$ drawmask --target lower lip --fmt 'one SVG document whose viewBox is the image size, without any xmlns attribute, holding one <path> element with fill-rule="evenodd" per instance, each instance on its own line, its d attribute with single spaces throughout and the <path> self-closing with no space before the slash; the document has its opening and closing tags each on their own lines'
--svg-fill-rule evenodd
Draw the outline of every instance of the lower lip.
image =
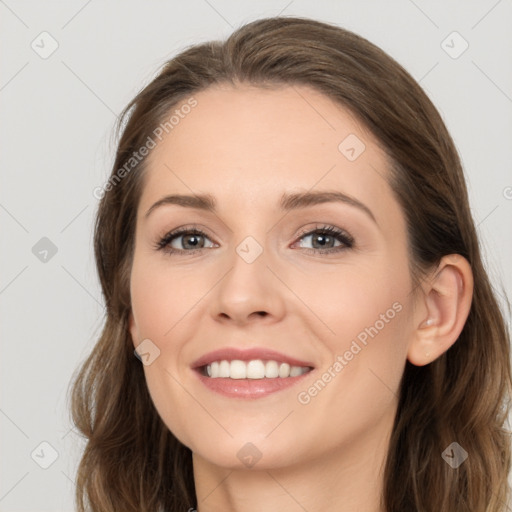
<svg viewBox="0 0 512 512">
<path fill-rule="evenodd" d="M 250 399 L 261 398 L 288 388 L 303 380 L 306 376 L 310 375 L 313 370 L 296 377 L 252 379 L 209 378 L 203 375 L 196 370 L 195 372 L 203 384 L 211 390 L 227 397 Z"/>
</svg>

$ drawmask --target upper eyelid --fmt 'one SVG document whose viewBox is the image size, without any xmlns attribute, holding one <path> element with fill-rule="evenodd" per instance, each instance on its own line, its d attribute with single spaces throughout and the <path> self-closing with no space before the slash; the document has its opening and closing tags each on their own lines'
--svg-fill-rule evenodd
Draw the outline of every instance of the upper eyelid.
<svg viewBox="0 0 512 512">
<path fill-rule="evenodd" d="M 185 225 L 184 227 L 180 227 L 175 229 L 166 231 L 158 237 L 161 239 L 170 236 L 182 236 L 189 233 L 196 233 L 196 232 L 209 237 L 211 236 L 208 232 L 207 228 L 193 226 L 189 226 Z M 339 234 L 346 234 L 347 236 L 351 236 L 350 232 L 343 228 L 327 223 L 317 223 L 317 225 L 308 228 L 304 228 L 295 235 L 295 237 L 302 237 L 313 233 L 319 231 L 333 229 L 342 232 Z"/>
</svg>

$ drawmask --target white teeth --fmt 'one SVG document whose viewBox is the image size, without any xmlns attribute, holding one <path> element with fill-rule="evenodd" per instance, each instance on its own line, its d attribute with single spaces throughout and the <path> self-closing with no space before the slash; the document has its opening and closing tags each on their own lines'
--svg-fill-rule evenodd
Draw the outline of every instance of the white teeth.
<svg viewBox="0 0 512 512">
<path fill-rule="evenodd" d="M 229 378 L 236 379 L 243 379 L 247 378 L 247 369 L 246 365 L 243 361 L 237 360 L 233 360 L 230 364 L 230 373 Z"/>
<path fill-rule="evenodd" d="M 301 367 L 293 366 L 290 370 L 290 376 L 293 377 L 298 376 L 302 374 L 302 369 Z"/>
<path fill-rule="evenodd" d="M 258 359 L 246 362 L 239 360 L 232 360 L 231 362 L 226 360 L 216 361 L 206 366 L 206 373 L 209 377 L 214 378 L 249 379 L 278 378 L 294 377 L 299 376 L 309 371 L 309 367 L 291 366 L 287 363 L 278 363 L 277 361 L 271 360 L 265 362 Z"/>
<path fill-rule="evenodd" d="M 225 378 L 230 376 L 230 364 L 228 361 L 224 360 L 220 362 L 219 367 L 219 377 L 223 377 Z"/>
<path fill-rule="evenodd" d="M 283 377 L 281 378 L 288 377 L 290 374 L 290 365 L 287 363 L 282 363 L 279 368 L 279 377 Z"/>
<path fill-rule="evenodd" d="M 268 378 L 274 378 L 278 377 L 279 373 L 279 369 L 278 364 L 276 361 L 267 361 L 266 365 L 265 366 L 265 377 Z"/>
<path fill-rule="evenodd" d="M 260 379 L 265 378 L 265 364 L 260 360 L 250 360 L 247 365 L 247 378 L 254 379 Z"/>
</svg>

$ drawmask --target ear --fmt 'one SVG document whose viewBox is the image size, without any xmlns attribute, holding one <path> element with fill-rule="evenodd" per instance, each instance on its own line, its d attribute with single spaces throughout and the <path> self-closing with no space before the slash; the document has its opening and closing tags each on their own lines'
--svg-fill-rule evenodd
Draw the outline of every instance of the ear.
<svg viewBox="0 0 512 512">
<path fill-rule="evenodd" d="M 434 273 L 426 280 L 419 294 L 419 303 L 415 309 L 414 319 L 414 328 L 408 350 L 407 357 L 410 362 L 417 366 L 422 366 L 431 362 L 448 350 L 457 340 L 463 328 L 469 314 L 473 293 L 473 276 L 470 264 L 462 255 L 452 254 L 442 258 Z"/>
<path fill-rule="evenodd" d="M 137 326 L 136 327 L 134 316 L 132 311 L 130 311 L 129 318 L 129 329 L 134 347 L 135 348 L 138 346 L 139 342 L 139 338 Z"/>
</svg>

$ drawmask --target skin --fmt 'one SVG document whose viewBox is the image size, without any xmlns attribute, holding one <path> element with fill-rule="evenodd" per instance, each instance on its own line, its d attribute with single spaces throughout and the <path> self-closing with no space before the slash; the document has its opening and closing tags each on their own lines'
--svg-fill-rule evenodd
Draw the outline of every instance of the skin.
<svg viewBox="0 0 512 512">
<path fill-rule="evenodd" d="M 388 162 L 374 137 L 345 109 L 308 86 L 286 86 L 269 90 L 241 84 L 216 86 L 194 95 L 199 104 L 150 152 L 148 172 L 138 209 L 135 250 L 131 279 L 132 312 L 130 330 L 134 346 L 149 338 L 161 354 L 144 369 L 148 388 L 158 412 L 172 433 L 192 451 L 199 512 L 281 510 L 292 511 L 379 511 L 383 467 L 396 408 L 400 380 L 407 359 L 417 365 L 429 364 L 457 340 L 469 312 L 473 283 L 469 264 L 461 255 L 446 256 L 419 287 L 414 288 L 408 270 L 407 242 L 404 216 L 386 180 Z M 270 348 L 314 364 L 315 369 L 297 386 L 254 400 L 224 397 L 207 389 L 197 378 L 189 365 L 203 354 L 225 346 Z M 378 320 L 397 302 L 402 308 L 307 404 L 299 403 L 298 393 L 309 388 L 347 351 L 358 334 Z M 372 210 L 376 223 L 363 211 L 349 204 L 326 203 L 284 213 L 277 205 L 282 193 L 311 191 L 338 190 L 355 198 Z M 299 237 L 304 230 L 312 231 L 318 226 L 334 226 L 347 231 L 355 240 L 354 246 L 337 253 L 308 254 L 308 249 L 321 247 L 309 236 Z M 171 205 L 159 206 L 145 219 L 145 214 L 155 202 L 170 193 L 212 193 L 219 205 L 216 213 Z M 177 237 L 172 246 L 184 252 L 171 255 L 153 247 L 168 231 L 193 224 L 207 233 L 202 250 L 193 254 L 185 253 L 190 237 Z M 254 262 L 248 264 L 235 250 L 248 235 L 254 238 L 264 250 Z M 351 162 L 337 148 L 350 133 L 365 143 L 365 150 Z M 249 468 L 236 455 L 249 442 L 262 454 L 256 464 Z"/>
</svg>

